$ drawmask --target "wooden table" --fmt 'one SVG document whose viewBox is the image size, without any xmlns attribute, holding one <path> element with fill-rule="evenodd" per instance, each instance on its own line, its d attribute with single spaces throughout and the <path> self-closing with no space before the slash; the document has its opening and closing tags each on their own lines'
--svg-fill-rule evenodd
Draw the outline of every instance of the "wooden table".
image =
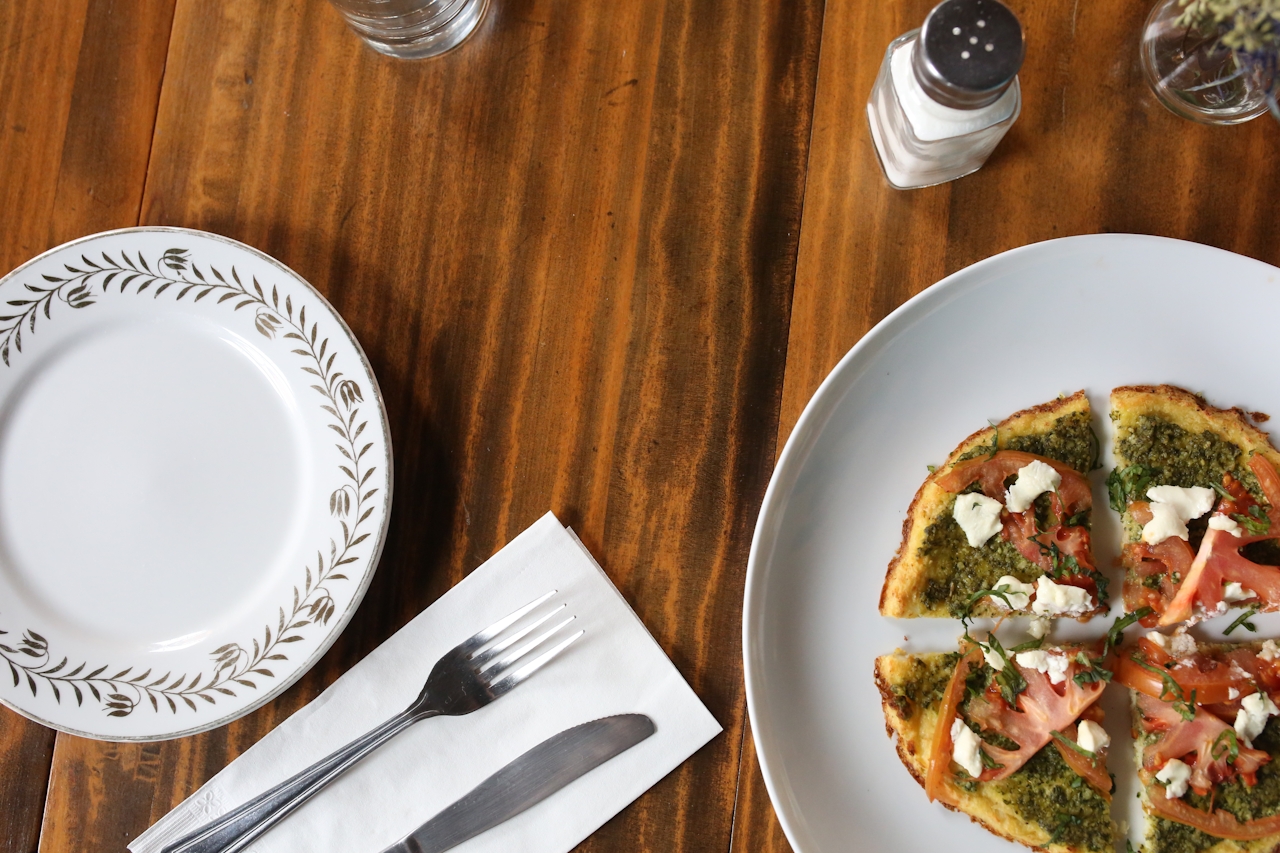
<svg viewBox="0 0 1280 853">
<path fill-rule="evenodd" d="M 396 454 L 394 513 L 383 561 L 357 617 L 322 662 L 278 700 L 226 728 L 173 742 L 136 746 L 61 736 L 0 709 L 0 853 L 118 850 L 548 509 L 574 527 L 726 731 L 581 846 L 582 851 L 787 851 L 767 798 L 747 724 L 740 647 L 741 605 L 749 540 L 776 454 L 818 383 L 853 342 L 902 301 L 957 268 L 1028 242 L 1081 233 L 1132 231 L 1188 238 L 1280 264 L 1280 174 L 1275 155 L 1280 129 L 1267 118 L 1236 128 L 1201 128 L 1164 112 L 1145 87 L 1136 60 L 1136 37 L 1151 2 L 1016 1 L 1028 38 L 1023 115 L 983 171 L 952 184 L 903 194 L 885 186 L 869 141 L 863 108 L 886 43 L 921 22 L 933 0 L 541 0 L 498 0 L 475 36 L 459 51 L 422 63 L 400 63 L 366 50 L 322 0 L 11 0 L 0 5 L 0 269 L 7 270 L 57 243 L 99 230 L 141 224 L 193 226 L 237 238 L 276 256 L 316 285 L 341 312 L 367 350 L 385 395 Z"/>
</svg>

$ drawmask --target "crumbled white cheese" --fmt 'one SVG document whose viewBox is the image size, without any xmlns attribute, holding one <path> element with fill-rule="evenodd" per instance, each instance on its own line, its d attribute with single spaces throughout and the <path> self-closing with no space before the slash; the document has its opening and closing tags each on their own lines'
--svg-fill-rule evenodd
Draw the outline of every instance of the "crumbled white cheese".
<svg viewBox="0 0 1280 853">
<path fill-rule="evenodd" d="M 978 493 L 968 493 L 957 496 L 953 510 L 953 517 L 964 532 L 969 545 L 976 548 L 984 545 L 995 533 L 999 532 L 1002 526 L 999 518 L 1002 506 L 999 501 Z"/>
<path fill-rule="evenodd" d="M 1242 537 L 1242 532 L 1240 526 L 1235 520 L 1224 514 L 1219 513 L 1210 517 L 1208 524 L 1208 528 L 1216 530 L 1225 531 L 1236 537 Z"/>
<path fill-rule="evenodd" d="M 996 652 L 988 645 L 986 646 L 979 644 L 986 662 L 994 671 L 999 672 L 1003 670 L 1005 662 L 1002 656 Z"/>
<path fill-rule="evenodd" d="M 1035 460 L 1018 470 L 1017 481 L 1007 490 L 1005 503 L 1010 512 L 1025 512 L 1039 495 L 1057 488 L 1061 482 L 1061 475 L 1051 466 L 1039 460 Z"/>
<path fill-rule="evenodd" d="M 1245 745 L 1251 748 L 1253 739 L 1260 735 L 1266 725 L 1269 716 L 1280 714 L 1280 711 L 1267 694 L 1259 692 L 1244 697 L 1241 701 L 1241 708 L 1237 714 L 1234 727 L 1238 737 Z"/>
<path fill-rule="evenodd" d="M 1215 493 L 1213 489 L 1198 487 L 1185 488 L 1165 485 L 1151 487 L 1147 492 L 1152 519 L 1142 528 L 1142 540 L 1152 546 L 1174 536 L 1188 541 L 1187 522 L 1203 515 L 1212 509 L 1215 501 Z"/>
<path fill-rule="evenodd" d="M 1063 684 L 1066 680 L 1066 675 L 1070 662 L 1066 656 L 1060 653 L 1036 649 L 1017 653 L 1015 657 L 1016 661 L 1019 665 L 1048 675 L 1052 684 Z"/>
<path fill-rule="evenodd" d="M 1269 639 L 1264 641 L 1257 655 L 1258 658 L 1269 661 L 1273 661 L 1280 657 L 1280 648 L 1274 640 Z"/>
<path fill-rule="evenodd" d="M 1166 652 L 1168 652 L 1168 639 L 1165 635 L 1155 631 L 1146 633 L 1145 638 L 1149 641 L 1153 643 Z"/>
<path fill-rule="evenodd" d="M 1172 656 L 1182 658 L 1189 657 L 1197 653 L 1198 647 L 1194 638 L 1188 634 L 1185 627 L 1180 627 L 1169 637 L 1167 650 Z"/>
<path fill-rule="evenodd" d="M 1155 778 L 1165 784 L 1165 795 L 1167 799 L 1176 799 L 1181 797 L 1186 793 L 1192 773 L 1191 768 L 1179 759 L 1174 758 L 1169 760 L 1160 771 L 1156 773 Z"/>
<path fill-rule="evenodd" d="M 1093 608 L 1092 598 L 1087 590 L 1072 585 L 1058 584 L 1045 575 L 1037 579 L 1036 599 L 1032 604 L 1032 610 L 1036 615 L 1047 616 L 1059 615 L 1078 616 L 1088 612 Z"/>
<path fill-rule="evenodd" d="M 1050 619 L 1046 616 L 1035 616 L 1029 621 L 1028 628 L 1028 632 L 1034 639 L 1043 639 L 1046 635 L 1050 626 Z"/>
<path fill-rule="evenodd" d="M 1157 485 L 1148 489 L 1147 496 L 1152 502 L 1172 505 L 1178 508 L 1179 514 L 1188 520 L 1198 518 L 1213 508 L 1216 501 L 1216 492 L 1210 488 L 1196 486 L 1187 488 L 1168 485 Z"/>
<path fill-rule="evenodd" d="M 1223 601 L 1230 603 L 1235 603 L 1257 597 L 1257 594 L 1251 590 L 1242 587 L 1242 584 L 1238 582 L 1229 582 L 1225 584 L 1223 591 Z"/>
<path fill-rule="evenodd" d="M 1077 744 L 1082 748 L 1092 753 L 1096 753 L 1110 744 L 1110 736 L 1101 725 L 1089 720 L 1084 720 L 1079 723 L 1077 735 Z"/>
<path fill-rule="evenodd" d="M 992 600 L 999 606 L 1006 609 L 1019 610 L 1025 610 L 1030 602 L 1030 595 L 1035 589 L 1033 584 L 1022 582 L 1012 576 L 1003 576 L 996 583 L 993 589 L 999 590 L 1003 587 L 1008 588 L 1004 595 L 1008 600 L 1008 605 L 999 596 L 992 596 Z"/>
<path fill-rule="evenodd" d="M 978 778 L 982 772 L 982 763 L 980 753 L 980 747 L 981 741 L 977 736 L 958 716 L 952 723 L 951 732 L 953 743 L 952 759 L 958 764 L 973 778 Z"/>
<path fill-rule="evenodd" d="M 1229 687 L 1228 695 L 1229 701 L 1233 701 L 1238 698 L 1239 698 L 1240 694 L 1239 690 L 1234 687 Z"/>
</svg>

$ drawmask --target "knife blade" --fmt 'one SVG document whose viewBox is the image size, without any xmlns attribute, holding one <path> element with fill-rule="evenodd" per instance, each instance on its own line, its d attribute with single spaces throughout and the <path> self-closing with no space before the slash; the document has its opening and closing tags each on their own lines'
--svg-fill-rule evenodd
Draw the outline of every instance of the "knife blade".
<svg viewBox="0 0 1280 853">
<path fill-rule="evenodd" d="M 591 721 L 560 732 L 515 759 L 383 853 L 442 853 L 508 820 L 540 802 L 578 778 L 648 738 L 656 730 L 651 718 L 640 714 L 623 714 Z"/>
</svg>

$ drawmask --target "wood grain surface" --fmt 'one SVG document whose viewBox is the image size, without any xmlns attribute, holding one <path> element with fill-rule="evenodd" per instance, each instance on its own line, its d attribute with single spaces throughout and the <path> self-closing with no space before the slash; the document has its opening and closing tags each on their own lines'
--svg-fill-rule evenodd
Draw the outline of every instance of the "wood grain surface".
<svg viewBox="0 0 1280 853">
<path fill-rule="evenodd" d="M 728 849 L 744 714 L 739 617 L 747 545 L 773 457 L 821 22 L 820 4 L 502 2 L 464 48 L 436 62 L 400 63 L 365 50 L 325 3 L 240 0 L 212 3 L 177 3 L 140 221 L 203 228 L 245 241 L 278 257 L 314 283 L 346 318 L 367 350 L 385 395 L 396 453 L 395 511 L 381 567 L 357 616 L 325 659 L 279 700 L 225 729 L 167 744 L 123 746 L 60 736 L 55 753 L 40 851 L 117 850 L 548 509 L 575 528 L 727 731 L 582 846 L 584 850 L 722 851 Z"/>
<path fill-rule="evenodd" d="M 328 656 L 282 697 L 232 725 L 197 737 L 153 745 L 109 744 L 58 736 L 0 709 L 0 853 L 117 851 L 550 508 L 575 529 L 726 731 L 581 846 L 582 851 L 789 851 L 768 799 L 745 714 L 740 645 L 741 599 L 751 530 L 776 454 L 817 385 L 848 347 L 902 301 L 953 270 L 1016 245 L 1076 233 L 1135 231 L 1194 239 L 1280 264 L 1278 128 L 1266 118 L 1238 128 L 1200 128 L 1166 113 L 1146 90 L 1136 63 L 1135 39 L 1150 2 L 1017 1 L 1028 37 L 1023 115 L 983 171 L 948 186 L 900 193 L 884 184 L 866 130 L 864 106 L 886 43 L 922 21 L 931 0 L 743 0 L 739 2 L 497 0 L 474 38 L 440 59 L 404 64 L 369 52 L 319 0 L 22 0 L 0 5 L 0 267 L 7 270 L 67 238 L 136 222 L 203 228 L 250 243 L 292 266 L 331 299 L 367 350 L 385 396 L 396 454 L 394 514 L 382 563 L 361 609 Z"/>
<path fill-rule="evenodd" d="M 820 63 L 777 450 L 781 448 L 813 392 L 846 351 L 893 309 L 940 278 L 982 259 L 1017 246 L 1068 235 L 1105 232 L 1146 233 L 1195 240 L 1280 265 L 1280 172 L 1274 154 L 1280 141 L 1280 127 L 1266 117 L 1238 127 L 1206 127 L 1176 117 L 1160 106 L 1144 82 L 1137 58 L 1138 38 L 1152 2 L 1141 0 L 1107 3 L 1055 0 L 1011 2 L 1023 22 L 1028 54 L 1021 75 L 1023 113 L 982 170 L 950 184 L 904 192 L 891 189 L 882 177 L 867 127 L 865 107 L 884 49 L 893 38 L 921 24 L 934 0 L 887 3 L 827 0 Z M 745 739 L 733 851 L 780 853 L 790 850 L 764 789 L 753 739 Z"/>
<path fill-rule="evenodd" d="M 8 270 L 51 247 L 83 234 L 137 224 L 170 28 L 174 0 L 133 0 L 125 4 L 101 0 L 0 3 L 0 272 Z M 54 733 L 0 707 L 0 853 L 29 853 L 37 849 L 54 746 Z"/>
</svg>

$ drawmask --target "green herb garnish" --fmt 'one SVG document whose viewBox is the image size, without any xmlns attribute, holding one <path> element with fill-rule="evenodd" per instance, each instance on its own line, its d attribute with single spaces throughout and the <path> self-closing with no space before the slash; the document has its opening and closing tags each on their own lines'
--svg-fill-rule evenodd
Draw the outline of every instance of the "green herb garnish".
<svg viewBox="0 0 1280 853">
<path fill-rule="evenodd" d="M 1087 758 L 1092 759 L 1097 758 L 1096 753 L 1085 749 L 1075 742 L 1071 740 L 1059 731 L 1054 730 L 1050 732 L 1052 737 L 1065 746 Z"/>
<path fill-rule="evenodd" d="M 1009 656 L 996 636 L 992 634 L 987 637 L 988 643 L 987 647 L 1003 661 L 1003 667 L 993 675 L 995 683 L 999 686 L 1001 695 L 1012 708 L 1017 708 L 1016 702 L 1017 696 L 1027 688 L 1027 683 L 1015 665 L 1010 661 Z"/>
<path fill-rule="evenodd" d="M 1081 651 L 1076 656 L 1075 661 L 1083 668 L 1072 677 L 1076 684 L 1083 686 L 1084 684 L 1111 681 L 1113 674 L 1110 670 L 1100 665 L 1099 659 L 1090 658 L 1085 652 Z"/>
<path fill-rule="evenodd" d="M 1148 488 L 1155 477 L 1159 473 L 1159 469 L 1138 464 L 1121 469 L 1113 469 L 1106 482 L 1110 505 L 1113 510 L 1123 513 L 1131 501 L 1144 499 Z"/>
<path fill-rule="evenodd" d="M 1224 755 L 1228 757 L 1228 762 L 1236 762 L 1239 752 L 1238 735 L 1231 727 L 1223 730 L 1213 743 L 1211 750 L 1211 754 L 1214 760 L 1220 760 Z"/>
<path fill-rule="evenodd" d="M 1248 513 L 1231 513 L 1231 518 L 1244 527 L 1251 536 L 1266 534 L 1270 527 L 1270 520 L 1260 505 L 1255 504 L 1249 507 Z"/>
<path fill-rule="evenodd" d="M 1070 827 L 1074 825 L 1079 826 L 1081 822 L 1080 818 L 1073 814 L 1058 812 L 1058 824 L 1047 843 L 1051 845 L 1057 843 L 1064 832 Z"/>
<path fill-rule="evenodd" d="M 1190 721 L 1195 718 L 1195 707 L 1196 691 L 1192 690 L 1189 700 L 1180 685 L 1163 669 L 1150 665 L 1136 653 L 1130 658 L 1139 666 L 1159 676 L 1162 681 L 1162 689 L 1158 698 L 1164 701 L 1171 701 L 1166 697 L 1172 697 L 1172 706 L 1185 720 Z"/>
<path fill-rule="evenodd" d="M 1118 646 L 1122 638 L 1123 633 L 1128 627 L 1149 615 L 1154 611 L 1149 607 L 1144 607 L 1134 612 L 1117 618 L 1107 632 L 1103 652 L 1104 657 L 1114 648 Z"/>
<path fill-rule="evenodd" d="M 1258 605 L 1253 605 L 1233 621 L 1223 632 L 1224 635 L 1228 635 L 1238 627 L 1243 627 L 1248 631 L 1256 633 L 1257 629 L 1255 624 L 1248 620 L 1259 612 L 1260 609 Z"/>
</svg>

